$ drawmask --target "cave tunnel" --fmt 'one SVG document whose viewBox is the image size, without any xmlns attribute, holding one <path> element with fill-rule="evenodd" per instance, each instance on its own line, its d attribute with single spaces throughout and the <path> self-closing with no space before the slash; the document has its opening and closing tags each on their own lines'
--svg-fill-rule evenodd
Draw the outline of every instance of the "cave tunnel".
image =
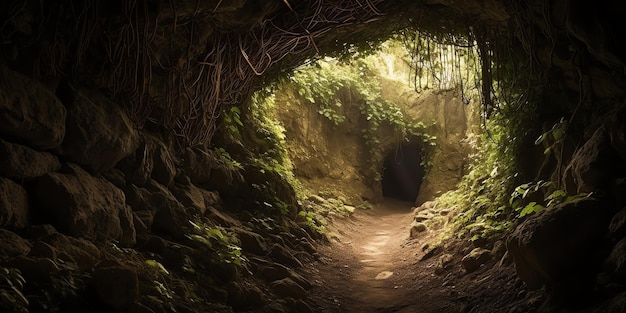
<svg viewBox="0 0 626 313">
<path fill-rule="evenodd" d="M 414 202 L 417 198 L 424 174 L 424 168 L 422 165 L 422 149 L 420 144 L 416 142 L 410 142 L 412 143 L 402 144 L 385 155 L 382 177 L 382 190 L 384 198 L 394 198 L 400 200 Z"/>
</svg>

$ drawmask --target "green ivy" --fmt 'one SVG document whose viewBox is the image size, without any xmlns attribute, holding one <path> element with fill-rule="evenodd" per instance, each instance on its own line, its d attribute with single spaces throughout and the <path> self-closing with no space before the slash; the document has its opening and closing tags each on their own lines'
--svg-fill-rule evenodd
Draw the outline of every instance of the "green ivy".
<svg viewBox="0 0 626 313">
<path fill-rule="evenodd" d="M 435 200 L 436 205 L 455 209 L 457 213 L 452 221 L 451 233 L 460 238 L 468 238 L 472 240 L 485 239 L 495 239 L 501 236 L 515 226 L 515 219 L 514 212 L 508 203 L 509 197 L 516 181 L 515 153 L 514 144 L 506 128 L 495 121 L 489 121 L 489 133 L 476 134 L 469 136 L 467 140 L 469 145 L 475 150 L 470 156 L 470 164 L 468 173 L 463 177 L 456 189 L 445 193 Z"/>
<path fill-rule="evenodd" d="M 334 59 L 327 58 L 308 66 L 304 66 L 296 70 L 290 80 L 298 94 L 312 105 L 317 106 L 318 112 L 337 126 L 343 123 L 347 117 L 341 108 L 350 105 L 358 105 L 361 117 L 366 121 L 366 127 L 361 129 L 362 135 L 370 151 L 370 170 L 377 182 L 381 179 L 381 166 L 384 156 L 380 146 L 386 134 L 380 130 L 383 125 L 391 126 L 394 133 L 394 137 L 398 143 L 417 139 L 422 141 L 425 147 L 431 147 L 435 145 L 436 137 L 429 134 L 427 125 L 412 118 L 396 105 L 382 96 L 382 87 L 378 77 L 377 66 L 372 59 L 355 59 L 342 62 Z M 423 165 L 427 167 L 430 163 L 429 153 L 431 149 L 425 149 L 426 155 L 423 159 Z"/>
<path fill-rule="evenodd" d="M 568 195 L 566 191 L 562 189 L 553 189 L 554 185 L 551 181 L 538 180 L 540 181 L 522 184 L 516 187 L 512 193 L 509 202 L 514 211 L 518 212 L 518 217 L 521 218 L 541 211 L 547 209 L 553 209 L 556 205 L 574 202 L 586 198 L 591 197 L 593 193 L 580 193 L 573 195 Z M 536 201 L 528 201 L 528 199 L 535 194 L 539 194 L 539 199 Z"/>
<path fill-rule="evenodd" d="M 229 232 L 221 226 L 210 225 L 201 221 L 193 222 L 189 221 L 193 226 L 193 232 L 186 236 L 190 239 L 202 244 L 216 253 L 219 257 L 220 262 L 227 264 L 231 264 L 235 266 L 244 266 L 247 261 L 239 246 L 238 240 L 235 234 Z"/>
</svg>

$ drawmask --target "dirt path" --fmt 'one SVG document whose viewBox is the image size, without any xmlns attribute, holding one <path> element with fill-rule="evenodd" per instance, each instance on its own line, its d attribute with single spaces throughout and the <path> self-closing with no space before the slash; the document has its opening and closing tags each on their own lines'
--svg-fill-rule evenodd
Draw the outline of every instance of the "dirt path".
<svg viewBox="0 0 626 313">
<path fill-rule="evenodd" d="M 334 224 L 332 231 L 334 235 L 331 244 L 319 247 L 320 260 L 308 266 L 308 273 L 315 286 L 310 292 L 315 312 L 375 312 L 379 313 L 482 312 L 495 312 L 507 308 L 504 312 L 518 312 L 514 309 L 522 301 L 521 312 L 527 309 L 526 299 L 519 297 L 517 288 L 519 283 L 510 267 L 492 267 L 495 262 L 474 273 L 465 274 L 459 263 L 463 253 L 453 256 L 456 263 L 440 275 L 435 275 L 435 269 L 438 265 L 438 257 L 424 258 L 423 246 L 430 243 L 439 233 L 435 231 L 425 232 L 420 238 L 409 240 L 409 229 L 413 216 L 410 203 L 388 200 L 371 211 L 357 211 L 352 218 Z"/>
<path fill-rule="evenodd" d="M 410 224 L 413 217 L 411 210 L 411 203 L 388 200 L 373 210 L 357 212 L 352 219 L 335 224 L 333 242 L 329 245 L 321 248 L 321 261 L 314 270 L 316 282 L 320 287 L 315 290 L 318 303 L 322 304 L 319 312 L 441 312 L 441 310 L 430 310 L 424 307 L 423 299 L 416 298 L 416 292 L 425 286 L 420 281 L 422 273 L 416 268 L 421 256 L 421 247 L 432 235 L 420 240 L 408 241 Z"/>
</svg>

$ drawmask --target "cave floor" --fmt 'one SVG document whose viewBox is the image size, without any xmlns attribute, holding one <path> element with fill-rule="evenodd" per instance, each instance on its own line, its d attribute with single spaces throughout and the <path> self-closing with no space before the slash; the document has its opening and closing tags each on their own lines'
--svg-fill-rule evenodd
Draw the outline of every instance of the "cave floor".
<svg viewBox="0 0 626 313">
<path fill-rule="evenodd" d="M 306 271 L 314 286 L 309 295 L 315 312 L 525 312 L 534 311 L 542 299 L 538 293 L 525 290 L 523 283 L 517 279 L 512 265 L 500 265 L 498 260 L 493 260 L 472 273 L 466 273 L 461 264 L 461 259 L 470 244 L 456 240 L 448 240 L 438 252 L 425 254 L 430 250 L 422 248 L 427 244 L 432 246 L 441 231 L 426 231 L 416 238 L 409 239 L 410 226 L 413 216 L 411 203 L 388 199 L 371 210 L 357 211 L 351 218 L 335 222 L 331 228 L 331 243 L 319 247 L 320 259 L 306 266 Z M 444 269 L 440 266 L 443 253 L 452 255 L 452 263 Z"/>
</svg>

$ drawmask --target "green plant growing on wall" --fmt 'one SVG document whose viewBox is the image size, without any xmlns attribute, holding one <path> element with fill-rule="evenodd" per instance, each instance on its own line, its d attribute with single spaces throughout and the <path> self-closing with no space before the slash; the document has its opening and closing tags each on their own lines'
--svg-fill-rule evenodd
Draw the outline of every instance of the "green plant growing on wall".
<svg viewBox="0 0 626 313">
<path fill-rule="evenodd" d="M 541 134 L 535 141 L 535 145 L 539 145 L 543 143 L 547 145 L 544 151 L 544 154 L 548 154 L 552 152 L 555 147 L 560 143 L 561 143 L 565 136 L 568 126 L 568 121 L 563 118 L 561 118 L 551 129 Z"/>
<path fill-rule="evenodd" d="M 284 178 L 299 192 L 299 184 L 293 174 L 293 166 L 287 152 L 285 140 L 285 129 L 277 120 L 275 114 L 275 97 L 273 93 L 273 86 L 269 86 L 253 94 L 246 106 L 246 117 L 250 123 L 256 130 L 257 146 L 256 144 L 257 151 L 250 161 L 254 164 L 258 165 L 263 171 L 274 172 Z"/>
<path fill-rule="evenodd" d="M 238 161 L 232 158 L 230 154 L 223 148 L 215 148 L 214 151 L 215 152 L 219 162 L 227 167 L 231 171 L 235 170 L 239 170 L 243 169 L 243 168 L 242 164 Z"/>
<path fill-rule="evenodd" d="M 438 206 L 454 209 L 457 213 L 452 220 L 451 233 L 460 238 L 468 238 L 472 240 L 489 239 L 495 239 L 510 230 L 514 225 L 514 212 L 508 204 L 508 196 L 512 190 L 516 180 L 515 156 L 507 129 L 494 121 L 490 121 L 490 133 L 472 134 L 466 140 L 469 146 L 475 151 L 469 156 L 470 162 L 469 170 L 455 189 L 445 193 L 435 200 Z"/>
<path fill-rule="evenodd" d="M 518 217 L 521 218 L 547 209 L 547 210 L 551 209 L 560 204 L 564 204 L 578 201 L 592 196 L 592 193 L 580 193 L 573 195 L 568 195 L 566 191 L 561 189 L 554 189 L 554 184 L 548 181 L 540 180 L 539 181 L 522 184 L 516 187 L 512 193 L 509 202 L 514 211 L 518 213 Z M 539 194 L 539 199 L 536 201 L 524 201 L 536 194 Z"/>
<path fill-rule="evenodd" d="M 200 243 L 217 254 L 220 263 L 231 265 L 238 267 L 246 265 L 247 260 L 243 254 L 239 245 L 238 240 L 235 234 L 229 232 L 221 226 L 214 226 L 200 221 L 194 222 L 189 221 L 193 227 L 193 232 L 186 236 L 190 239 L 199 243 Z"/>
<path fill-rule="evenodd" d="M 417 121 L 410 117 L 396 105 L 383 97 L 381 83 L 377 78 L 380 74 L 374 59 L 357 59 L 340 61 L 328 58 L 307 66 L 303 66 L 296 70 L 290 80 L 298 94 L 310 104 L 317 106 L 318 112 L 325 117 L 335 125 L 339 125 L 345 121 L 347 117 L 342 108 L 358 105 L 360 114 L 366 125 L 361 131 L 364 139 L 370 150 L 370 171 L 376 182 L 381 179 L 383 152 L 380 148 L 381 143 L 389 135 L 380 129 L 385 126 L 390 128 L 397 143 L 416 139 L 421 140 L 426 148 L 423 160 L 424 164 L 429 164 L 429 147 L 435 146 L 436 138 L 428 133 L 428 127 L 422 121 Z"/>
<path fill-rule="evenodd" d="M 312 229 L 320 233 L 325 233 L 326 229 L 325 223 L 321 220 L 321 216 L 317 213 L 313 211 L 309 211 L 303 210 L 298 213 L 299 218 L 308 226 Z"/>
</svg>

